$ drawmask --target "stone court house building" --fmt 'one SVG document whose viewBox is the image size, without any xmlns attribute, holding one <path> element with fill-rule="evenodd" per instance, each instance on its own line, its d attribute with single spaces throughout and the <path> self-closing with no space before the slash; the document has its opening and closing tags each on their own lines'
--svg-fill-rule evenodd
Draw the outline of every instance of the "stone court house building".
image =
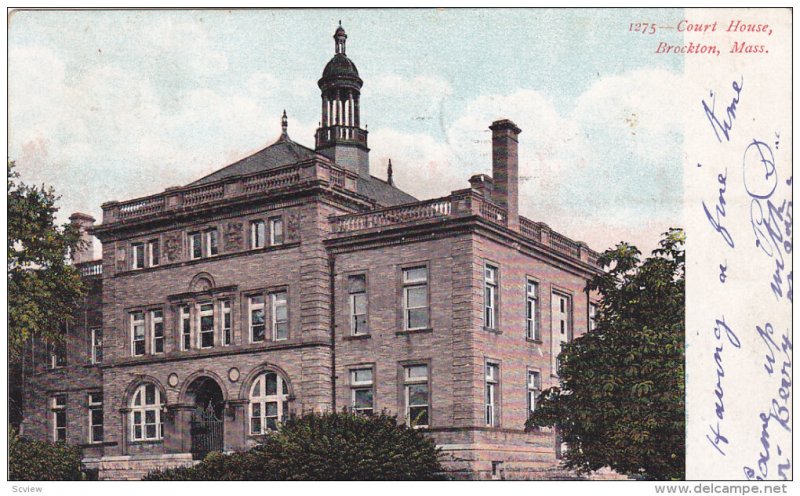
<svg viewBox="0 0 800 496">
<path fill-rule="evenodd" d="M 557 383 L 556 358 L 562 344 L 589 329 L 594 305 L 585 283 L 599 270 L 593 250 L 518 214 L 518 127 L 508 119 L 492 122 L 492 176 L 473 175 L 467 187 L 436 199 L 421 201 L 394 186 L 390 168 L 387 182 L 370 175 L 368 136 L 360 121 L 361 77 L 346 53 L 346 34 L 340 25 L 335 34 L 335 53 L 320 78 L 321 120 L 313 150 L 290 140 L 284 113 L 282 135 L 272 145 L 192 183 L 143 198 L 103 203 L 102 223 L 82 213 L 70 219 L 102 242 L 102 260 L 91 260 L 90 249 L 72 255 L 90 288 L 86 304 L 67 333 L 66 346 L 33 346 L 34 367 L 25 374 L 24 436 L 81 444 L 87 466 L 99 469 L 101 478 L 137 478 L 153 467 L 186 464 L 212 450 L 244 450 L 290 414 L 348 408 L 365 414 L 386 410 L 414 427 L 425 428 L 446 453 L 446 467 L 463 478 L 532 478 L 557 476 L 558 437 L 548 429 L 525 434 L 523 427 L 539 391 Z"/>
</svg>

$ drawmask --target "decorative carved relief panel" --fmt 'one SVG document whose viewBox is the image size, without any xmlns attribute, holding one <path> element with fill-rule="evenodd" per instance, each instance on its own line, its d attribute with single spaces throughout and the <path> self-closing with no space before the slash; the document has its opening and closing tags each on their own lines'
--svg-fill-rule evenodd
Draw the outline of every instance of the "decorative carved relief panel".
<svg viewBox="0 0 800 496">
<path fill-rule="evenodd" d="M 226 251 L 231 251 L 242 250 L 244 242 L 243 235 L 243 226 L 242 222 L 230 222 L 225 225 L 224 232 L 224 242 Z"/>
<path fill-rule="evenodd" d="M 291 210 L 286 216 L 286 242 L 293 242 L 300 241 L 300 226 L 302 219 L 301 214 L 296 210 Z"/>
<path fill-rule="evenodd" d="M 126 248 L 123 243 L 117 246 L 116 253 L 116 271 L 125 271 L 127 268 L 126 252 Z"/>
<path fill-rule="evenodd" d="M 166 257 L 169 262 L 174 262 L 179 261 L 182 257 L 183 248 L 182 245 L 182 237 L 180 232 L 172 232 L 164 235 L 164 249 Z"/>
</svg>

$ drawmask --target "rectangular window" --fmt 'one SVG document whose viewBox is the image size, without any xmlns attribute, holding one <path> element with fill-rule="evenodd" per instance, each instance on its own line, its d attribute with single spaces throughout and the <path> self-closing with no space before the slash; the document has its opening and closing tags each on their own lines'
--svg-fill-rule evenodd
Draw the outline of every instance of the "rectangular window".
<svg viewBox="0 0 800 496">
<path fill-rule="evenodd" d="M 148 242 L 148 259 L 149 266 L 154 267 L 159 265 L 160 261 L 160 247 L 159 240 L 155 239 Z"/>
<path fill-rule="evenodd" d="M 528 280 L 526 286 L 526 338 L 532 340 L 540 340 L 541 338 L 538 320 L 539 312 L 538 287 L 538 283 Z"/>
<path fill-rule="evenodd" d="M 210 348 L 214 346 L 214 307 L 213 303 L 203 303 L 199 305 L 199 336 L 200 348 Z"/>
<path fill-rule="evenodd" d="M 98 364 L 102 363 L 103 357 L 103 350 L 102 346 L 103 336 L 103 330 L 100 328 L 96 328 L 91 330 L 91 364 Z"/>
<path fill-rule="evenodd" d="M 191 349 L 191 325 L 190 308 L 187 306 L 180 307 L 181 342 L 182 350 L 187 351 Z"/>
<path fill-rule="evenodd" d="M 144 268 L 145 264 L 145 251 L 143 243 L 136 243 L 132 245 L 132 269 L 140 269 Z"/>
<path fill-rule="evenodd" d="M 589 331 L 595 330 L 597 326 L 596 318 L 597 312 L 597 304 L 593 303 L 589 303 Z"/>
<path fill-rule="evenodd" d="M 407 425 L 416 428 L 429 426 L 430 401 L 428 379 L 428 366 L 423 364 L 418 365 L 412 365 L 404 367 L 404 377 L 405 383 L 404 387 L 405 397 L 405 413 Z"/>
<path fill-rule="evenodd" d="M 99 443 L 103 441 L 103 395 L 99 392 L 93 392 L 88 394 L 89 420 L 89 443 Z"/>
<path fill-rule="evenodd" d="M 273 341 L 286 340 L 288 337 L 288 315 L 287 294 L 284 290 L 283 292 L 274 293 L 270 295 L 271 299 Z"/>
<path fill-rule="evenodd" d="M 372 415 L 374 411 L 373 368 L 361 368 L 359 369 L 352 369 L 350 372 L 350 380 L 352 400 L 352 410 L 357 413 L 361 413 L 367 415 Z"/>
<path fill-rule="evenodd" d="M 221 314 L 222 336 L 223 345 L 228 345 L 232 344 L 232 321 L 231 304 L 230 300 L 222 300 L 220 304 Z"/>
<path fill-rule="evenodd" d="M 131 327 L 132 345 L 131 352 L 133 356 L 140 356 L 145 354 L 145 325 L 144 312 L 139 311 L 131 313 Z"/>
<path fill-rule="evenodd" d="M 428 286 L 428 270 L 426 266 L 403 269 L 403 295 L 404 317 L 404 329 L 408 330 L 425 329 L 429 327 Z"/>
<path fill-rule="evenodd" d="M 164 327 L 163 310 L 154 310 L 150 312 L 151 324 L 151 353 L 155 354 L 164 353 Z"/>
<path fill-rule="evenodd" d="M 259 248 L 263 248 L 265 245 L 265 223 L 261 220 L 251 222 L 251 248 L 255 249 Z"/>
<path fill-rule="evenodd" d="M 528 371 L 527 380 L 527 396 L 528 418 L 535 411 L 537 398 L 541 392 L 541 383 L 540 372 L 536 371 Z"/>
<path fill-rule="evenodd" d="M 367 322 L 367 308 L 366 277 L 364 274 L 348 276 L 348 287 L 350 311 L 350 327 L 352 335 L 363 335 L 369 333 Z"/>
<path fill-rule="evenodd" d="M 198 259 L 203 256 L 202 243 L 202 237 L 201 233 L 189 233 L 190 249 L 190 259 Z"/>
<path fill-rule="evenodd" d="M 485 379 L 486 395 L 485 420 L 487 426 L 494 427 L 499 425 L 499 385 L 500 375 L 499 363 L 486 362 L 486 375 Z"/>
<path fill-rule="evenodd" d="M 274 217 L 270 219 L 270 245 L 278 245 L 284 243 L 284 238 L 282 218 L 280 217 Z"/>
<path fill-rule="evenodd" d="M 54 442 L 66 442 L 67 436 L 67 423 L 66 400 L 66 395 L 56 395 L 51 398 L 52 403 L 53 423 L 53 438 Z"/>
<path fill-rule="evenodd" d="M 491 476 L 492 480 L 504 480 L 504 476 L 503 463 L 502 461 L 492 461 Z"/>
<path fill-rule="evenodd" d="M 498 269 L 490 265 L 485 265 L 485 301 L 484 326 L 488 329 L 497 329 L 498 303 Z"/>
<path fill-rule="evenodd" d="M 571 302 L 569 296 L 557 292 L 553 292 L 551 305 L 552 323 L 553 327 L 551 331 L 553 335 L 552 342 L 552 364 L 553 372 L 557 374 L 560 362 L 558 358 L 563 344 L 572 340 L 571 319 Z"/>
<path fill-rule="evenodd" d="M 206 244 L 206 252 L 207 256 L 213 256 L 218 254 L 218 232 L 216 229 L 212 229 L 205 232 Z"/>
<path fill-rule="evenodd" d="M 264 296 L 261 295 L 250 296 L 249 301 L 250 329 L 251 342 L 261 342 L 265 340 L 265 319 Z"/>
<path fill-rule="evenodd" d="M 50 343 L 49 342 L 50 368 L 54 369 L 64 367 L 67 365 L 66 348 L 66 341 L 67 337 L 65 332 L 60 340 Z"/>
</svg>

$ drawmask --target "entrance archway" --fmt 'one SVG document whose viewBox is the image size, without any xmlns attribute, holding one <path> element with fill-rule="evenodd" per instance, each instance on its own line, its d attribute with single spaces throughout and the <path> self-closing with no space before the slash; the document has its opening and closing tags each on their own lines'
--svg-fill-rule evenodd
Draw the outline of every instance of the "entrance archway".
<svg viewBox="0 0 800 496">
<path fill-rule="evenodd" d="M 205 376 L 201 376 L 192 381 L 186 391 L 186 400 L 196 406 L 190 419 L 191 449 L 192 454 L 195 459 L 203 459 L 210 451 L 222 451 L 224 446 L 224 395 L 218 383 L 212 378 Z"/>
</svg>

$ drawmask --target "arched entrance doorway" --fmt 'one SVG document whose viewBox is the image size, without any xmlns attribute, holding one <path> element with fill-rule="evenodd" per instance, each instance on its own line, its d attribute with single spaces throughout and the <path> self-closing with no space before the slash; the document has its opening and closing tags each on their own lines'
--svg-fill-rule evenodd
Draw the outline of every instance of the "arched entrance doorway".
<svg viewBox="0 0 800 496">
<path fill-rule="evenodd" d="M 186 390 L 186 399 L 195 405 L 195 409 L 192 413 L 190 422 L 191 446 L 191 451 L 195 459 L 203 459 L 210 451 L 222 451 L 224 446 L 224 396 L 218 383 L 210 377 L 203 376 L 195 379 Z"/>
</svg>

